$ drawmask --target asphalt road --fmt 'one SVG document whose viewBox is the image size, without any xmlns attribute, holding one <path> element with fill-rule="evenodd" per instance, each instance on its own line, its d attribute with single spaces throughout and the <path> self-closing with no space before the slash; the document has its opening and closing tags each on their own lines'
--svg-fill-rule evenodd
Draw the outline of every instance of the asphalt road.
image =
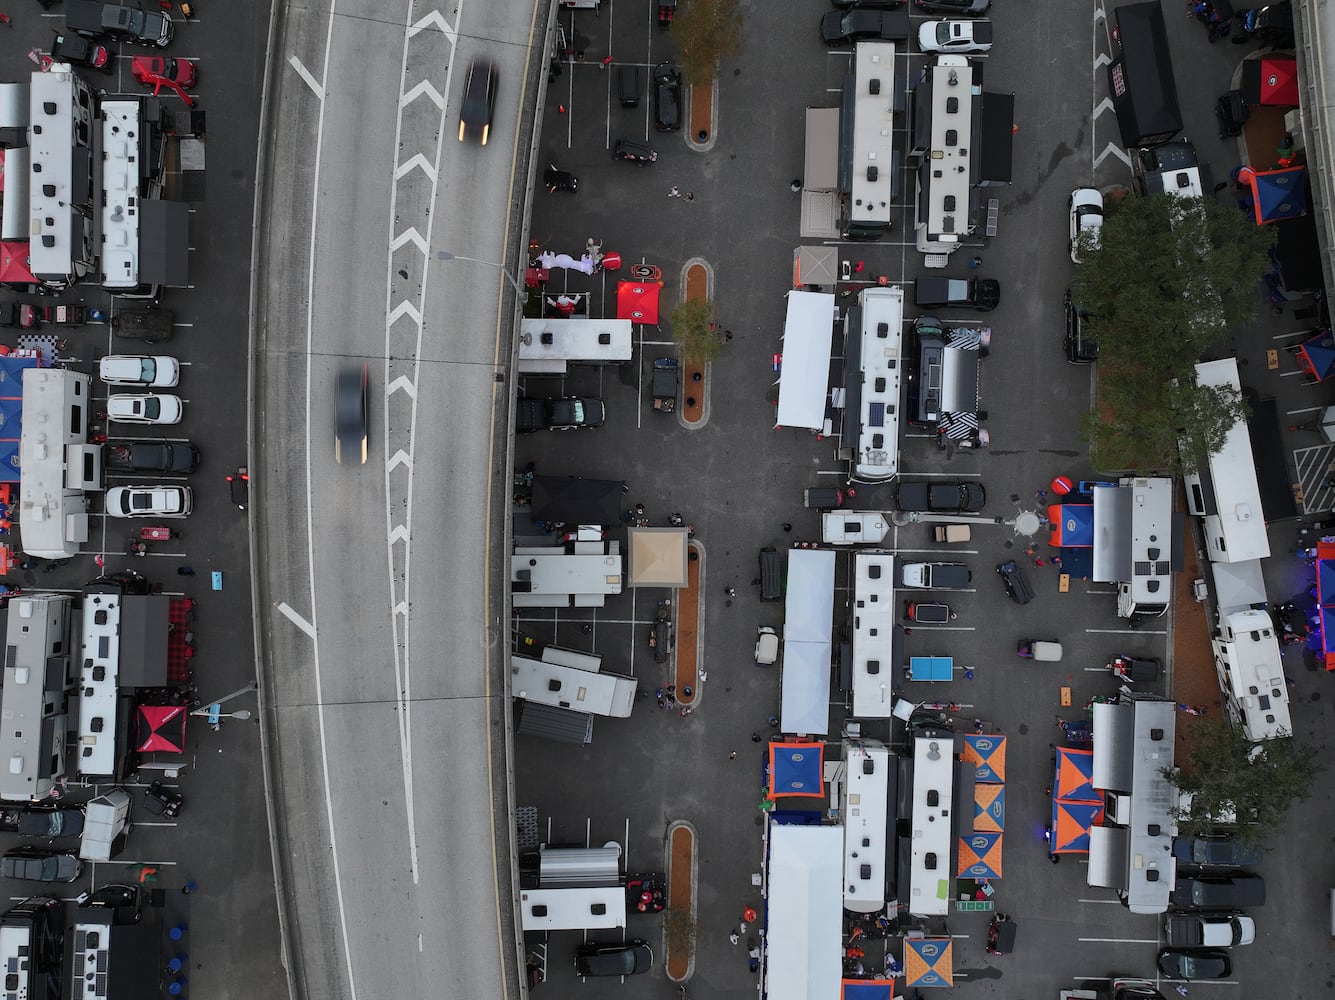
<svg viewBox="0 0 1335 1000">
<path fill-rule="evenodd" d="M 500 501 L 507 487 L 508 365 L 516 300 L 500 264 L 518 270 L 529 134 L 547 5 L 418 5 L 389 11 L 380 3 L 284 10 L 265 132 L 273 141 L 259 242 L 256 389 L 258 603 L 274 740 L 271 759 L 288 931 L 300 996 L 517 996 L 519 952 L 513 923 L 504 683 L 501 671 Z M 334 382 L 338 369 L 366 365 L 370 382 L 369 460 L 364 467 L 334 463 Z M 455 139 L 464 71 L 473 57 L 491 58 L 501 74 L 495 122 L 487 148 Z"/>
</svg>

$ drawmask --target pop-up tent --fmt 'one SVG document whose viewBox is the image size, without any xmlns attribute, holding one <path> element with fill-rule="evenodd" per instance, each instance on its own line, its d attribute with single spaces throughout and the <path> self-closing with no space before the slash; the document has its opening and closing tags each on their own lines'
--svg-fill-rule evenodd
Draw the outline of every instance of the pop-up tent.
<svg viewBox="0 0 1335 1000">
<path fill-rule="evenodd" d="M 141 705 L 137 707 L 135 749 L 140 753 L 157 752 L 183 753 L 185 749 L 185 737 L 188 709 L 181 705 Z"/>
<path fill-rule="evenodd" d="M 905 940 L 905 959 L 906 987 L 953 987 L 953 943 L 951 938 L 920 938 Z"/>
<path fill-rule="evenodd" d="M 628 530 L 628 585 L 632 587 L 659 587 L 679 588 L 687 586 L 688 553 L 688 534 L 685 528 L 660 527 L 656 528 L 632 528 Z"/>
<path fill-rule="evenodd" d="M 788 561 L 782 678 L 781 726 L 784 733 L 822 735 L 828 732 L 835 562 L 835 553 L 830 550 L 792 549 Z"/>
<path fill-rule="evenodd" d="M 967 837 L 959 838 L 958 867 L 957 874 L 961 877 L 980 879 L 993 879 L 1000 878 L 1002 874 L 1002 834 L 993 832 L 976 832 Z"/>
<path fill-rule="evenodd" d="M 784 332 L 776 426 L 821 430 L 824 424 L 831 360 L 831 347 L 836 310 L 834 294 L 793 290 L 789 292 Z"/>
<path fill-rule="evenodd" d="M 838 1000 L 842 975 L 842 888 L 844 857 L 844 831 L 842 826 L 797 826 L 772 824 L 769 829 L 768 891 L 765 986 L 769 1000 Z"/>
<path fill-rule="evenodd" d="M 620 281 L 617 287 L 617 318 L 647 325 L 657 325 L 659 321 L 659 302 L 661 282 L 648 282 Z"/>
<path fill-rule="evenodd" d="M 1306 213 L 1308 204 L 1306 166 L 1300 166 L 1268 171 L 1248 171 L 1240 174 L 1240 178 L 1246 180 L 1251 189 L 1254 217 L 1258 225 L 1273 223 L 1285 219 L 1296 218 Z"/>
<path fill-rule="evenodd" d="M 824 792 L 823 785 L 823 743 L 815 741 L 771 743 L 769 747 L 769 763 L 770 779 L 768 793 L 770 799 L 782 796 L 822 797 Z"/>
<path fill-rule="evenodd" d="M 1299 105 L 1299 89 L 1296 59 L 1293 55 L 1264 55 L 1259 58 L 1251 58 L 1243 61 L 1240 92 L 1249 105 L 1264 105 L 1280 107 L 1295 107 Z"/>
<path fill-rule="evenodd" d="M 535 476 L 532 482 L 530 515 L 536 520 L 563 522 L 572 525 L 584 524 L 610 526 L 620 522 L 621 482 L 568 477 Z"/>
<path fill-rule="evenodd" d="M 1006 737 L 1001 735 L 968 734 L 963 737 L 963 748 L 961 752 L 961 760 L 976 764 L 976 782 L 1002 784 L 1005 779 Z"/>
<path fill-rule="evenodd" d="M 973 827 L 976 832 L 999 833 L 1004 830 L 1005 816 L 1005 786 L 1000 784 L 988 784 L 976 783 L 974 787 L 974 808 Z"/>
</svg>

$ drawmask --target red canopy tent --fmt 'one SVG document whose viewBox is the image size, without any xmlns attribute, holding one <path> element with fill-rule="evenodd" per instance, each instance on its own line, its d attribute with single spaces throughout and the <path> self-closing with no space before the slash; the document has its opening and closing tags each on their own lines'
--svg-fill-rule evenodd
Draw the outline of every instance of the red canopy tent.
<svg viewBox="0 0 1335 1000">
<path fill-rule="evenodd" d="M 17 285 L 37 284 L 37 280 L 30 269 L 29 252 L 29 244 L 25 241 L 0 241 L 0 284 Z"/>
<path fill-rule="evenodd" d="M 657 325 L 659 321 L 659 296 L 662 282 L 644 282 L 622 281 L 618 283 L 617 300 L 617 318 L 647 325 Z"/>
<path fill-rule="evenodd" d="M 1295 56 L 1264 56 L 1258 59 L 1249 59 L 1244 62 L 1241 88 L 1244 99 L 1248 104 L 1282 107 L 1295 107 L 1299 105 L 1299 90 Z"/>
<path fill-rule="evenodd" d="M 188 707 L 181 705 L 139 705 L 137 710 L 135 748 L 140 753 L 160 751 L 174 753 L 185 753 L 186 722 L 188 718 Z"/>
</svg>

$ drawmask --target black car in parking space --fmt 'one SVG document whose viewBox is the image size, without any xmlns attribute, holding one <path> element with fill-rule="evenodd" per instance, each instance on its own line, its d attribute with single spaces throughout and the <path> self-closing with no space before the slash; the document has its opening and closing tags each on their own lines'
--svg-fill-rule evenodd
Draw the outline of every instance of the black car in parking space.
<svg viewBox="0 0 1335 1000">
<path fill-rule="evenodd" d="M 603 943 L 589 942 L 579 948 L 576 953 L 575 963 L 577 973 L 582 976 L 623 976 L 648 972 L 653 963 L 653 952 L 643 939 L 632 939 L 623 943 Z"/>
<path fill-rule="evenodd" d="M 653 81 L 655 126 L 658 131 L 679 131 L 682 126 L 682 88 L 681 75 L 676 65 L 670 62 L 662 62 L 653 69 Z"/>
<path fill-rule="evenodd" d="M 906 10 L 873 10 L 856 7 L 845 11 L 830 11 L 822 16 L 820 26 L 822 39 L 829 46 L 864 40 L 907 41 L 910 31 L 910 19 Z"/>
<path fill-rule="evenodd" d="M 1231 963 L 1227 952 L 1219 949 L 1182 950 L 1169 948 L 1160 952 L 1158 959 L 1158 966 L 1161 973 L 1171 978 L 1187 980 L 1222 979 L 1231 975 Z"/>
<path fill-rule="evenodd" d="M 1086 331 L 1086 321 L 1093 316 L 1089 311 L 1073 302 L 1071 289 L 1067 289 L 1064 297 L 1065 331 L 1063 342 L 1065 356 L 1068 363 L 1081 365 L 1094 363 L 1098 358 L 1099 350 L 1097 342 L 1089 338 Z"/>
<path fill-rule="evenodd" d="M 128 441 L 108 441 L 105 447 L 105 467 L 112 471 L 145 472 L 160 472 L 180 474 L 188 474 L 197 470 L 201 459 L 199 450 L 189 442 L 140 442 Z"/>
<path fill-rule="evenodd" d="M 1229 877 L 1215 876 L 1179 877 L 1176 881 L 1170 898 L 1173 905 L 1186 908 L 1229 909 L 1265 905 L 1265 882 L 1260 876 L 1249 874 L 1238 874 Z"/>
<path fill-rule="evenodd" d="M 99 70 L 105 73 L 112 73 L 115 67 L 115 62 L 106 46 L 74 34 L 56 33 L 50 52 L 51 58 L 57 61 Z"/>
<path fill-rule="evenodd" d="M 932 481 L 910 482 L 901 481 L 897 486 L 896 507 L 900 511 L 950 513 L 976 512 L 982 509 L 986 502 L 986 493 L 982 484 L 970 481 Z"/>
<path fill-rule="evenodd" d="M 990 7 L 992 0 L 914 0 L 916 6 L 921 10 L 929 12 L 950 15 L 977 16 L 986 13 Z"/>
</svg>

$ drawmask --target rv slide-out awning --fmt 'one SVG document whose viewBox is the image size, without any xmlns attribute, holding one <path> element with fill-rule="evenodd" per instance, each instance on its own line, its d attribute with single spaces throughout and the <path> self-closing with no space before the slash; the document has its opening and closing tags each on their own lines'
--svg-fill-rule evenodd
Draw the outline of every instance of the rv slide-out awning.
<svg viewBox="0 0 1335 1000">
<path fill-rule="evenodd" d="M 1090 829 L 1090 845 L 1087 874 L 1087 885 L 1123 890 L 1127 889 L 1127 869 L 1129 854 L 1129 837 L 1126 828 L 1095 826 Z"/>
<path fill-rule="evenodd" d="M 831 667 L 835 553 L 828 550 L 794 550 L 789 552 L 786 600 L 781 719 L 782 732 L 788 733 L 826 734 L 829 726 L 830 676 Z"/>
<path fill-rule="evenodd" d="M 776 426 L 806 428 L 819 431 L 823 427 L 827 394 L 835 312 L 835 295 L 828 293 L 819 293 L 794 290 L 788 293 L 787 313 L 784 332 Z"/>
<path fill-rule="evenodd" d="M 1133 571 L 1132 548 L 1132 515 L 1133 489 L 1129 487 L 1106 487 L 1093 489 L 1092 579 L 1099 582 L 1125 582 L 1131 579 Z"/>
</svg>

